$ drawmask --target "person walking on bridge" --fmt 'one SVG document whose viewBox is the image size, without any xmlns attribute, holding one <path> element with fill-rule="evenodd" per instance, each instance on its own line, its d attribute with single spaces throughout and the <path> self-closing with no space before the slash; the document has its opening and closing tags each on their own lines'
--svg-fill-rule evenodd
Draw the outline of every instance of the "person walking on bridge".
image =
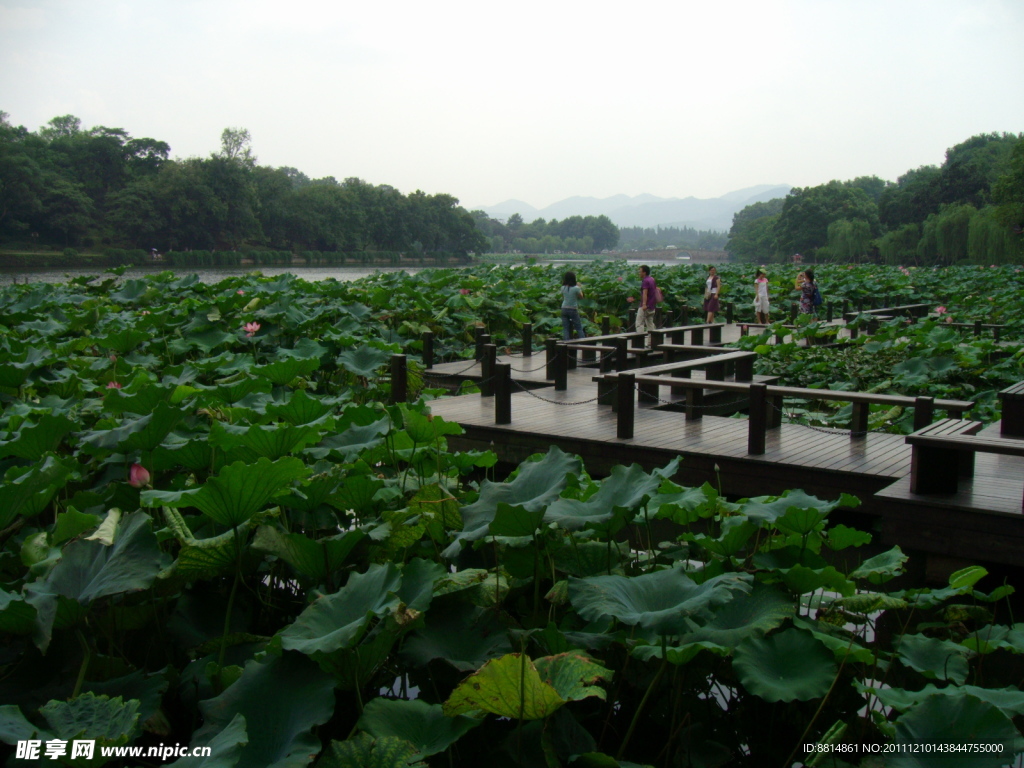
<svg viewBox="0 0 1024 768">
<path fill-rule="evenodd" d="M 656 329 L 655 318 L 657 303 L 655 295 L 657 286 L 654 279 L 650 274 L 650 266 L 644 265 L 639 267 L 639 275 L 641 279 L 641 300 L 636 317 L 636 332 L 650 333 Z"/>
</svg>

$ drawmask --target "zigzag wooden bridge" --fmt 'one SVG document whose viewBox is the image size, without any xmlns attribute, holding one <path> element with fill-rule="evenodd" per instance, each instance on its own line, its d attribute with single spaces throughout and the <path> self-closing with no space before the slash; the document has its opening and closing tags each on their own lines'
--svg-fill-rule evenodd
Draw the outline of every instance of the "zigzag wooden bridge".
<svg viewBox="0 0 1024 768">
<path fill-rule="evenodd" d="M 773 378 L 752 375 L 753 354 L 719 346 L 740 336 L 740 327 L 699 325 L 660 330 L 646 349 L 642 334 L 613 334 L 566 343 L 550 340 L 544 354 L 500 355 L 485 336 L 478 345 L 477 360 L 428 365 L 425 375 L 430 380 L 473 381 L 481 393 L 446 397 L 430 402 L 431 412 L 463 426 L 465 435 L 448 439 L 453 450 L 494 450 L 502 461 L 516 463 L 553 445 L 581 456 L 590 472 L 603 475 L 617 464 L 638 463 L 650 471 L 681 455 L 684 459 L 677 481 L 691 486 L 710 481 L 733 498 L 772 494 L 796 487 L 824 498 L 836 498 L 840 492 L 852 493 L 863 501 L 858 513 L 876 517 L 884 544 L 955 559 L 1024 566 L 1024 383 L 1003 392 L 1004 422 L 982 429 L 979 423 L 961 419 L 973 402 L 779 387 Z M 838 400 L 853 403 L 853 429 L 841 430 L 782 423 L 785 398 Z M 874 403 L 914 408 L 915 434 L 909 437 L 867 431 L 868 407 Z M 949 418 L 934 421 L 938 411 L 945 411 Z"/>
</svg>

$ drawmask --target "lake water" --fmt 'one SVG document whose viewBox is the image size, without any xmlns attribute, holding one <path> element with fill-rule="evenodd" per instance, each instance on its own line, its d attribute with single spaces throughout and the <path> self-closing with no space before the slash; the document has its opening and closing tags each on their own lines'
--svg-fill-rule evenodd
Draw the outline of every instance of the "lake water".
<svg viewBox="0 0 1024 768">
<path fill-rule="evenodd" d="M 123 279 L 136 279 L 170 270 L 180 274 L 197 274 L 202 282 L 214 283 L 231 276 L 245 275 L 257 271 L 268 277 L 289 273 L 308 281 L 315 281 L 333 278 L 343 282 L 353 281 L 378 272 L 391 272 L 404 271 L 410 274 L 418 273 L 422 268 L 386 267 L 369 268 L 365 267 L 286 267 L 245 265 L 232 267 L 181 267 L 176 269 L 168 267 L 134 267 L 126 271 Z M 81 276 L 100 276 L 104 274 L 104 269 L 88 268 L 54 268 L 50 269 L 0 269 L 0 285 L 31 282 L 60 283 Z"/>
</svg>

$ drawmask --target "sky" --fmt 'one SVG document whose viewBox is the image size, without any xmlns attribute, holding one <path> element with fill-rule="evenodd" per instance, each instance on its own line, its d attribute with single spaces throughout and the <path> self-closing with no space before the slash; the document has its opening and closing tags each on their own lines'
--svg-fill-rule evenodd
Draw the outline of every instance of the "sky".
<svg viewBox="0 0 1024 768">
<path fill-rule="evenodd" d="M 980 132 L 1024 132 L 1024 3 L 1019 0 L 676 0 L 603 3 L 551 0 L 517 2 L 290 0 L 0 0 L 0 108 L 13 124 L 36 130 L 58 115 L 74 114 L 86 128 L 101 125 L 168 142 L 174 157 L 206 156 L 219 150 L 223 128 L 245 128 L 260 165 L 295 167 L 311 177 L 357 177 L 404 192 L 451 193 L 469 209 L 517 198 L 539 208 L 573 195 L 607 198 L 615 194 L 710 198 L 762 183 L 808 186 L 873 174 L 889 181 L 920 165 L 941 165 L 946 149 Z"/>
</svg>

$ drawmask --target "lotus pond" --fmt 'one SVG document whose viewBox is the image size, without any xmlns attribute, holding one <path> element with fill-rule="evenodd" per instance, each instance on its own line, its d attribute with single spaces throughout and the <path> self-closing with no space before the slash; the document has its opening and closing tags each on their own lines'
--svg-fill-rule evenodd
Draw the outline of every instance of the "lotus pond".
<svg viewBox="0 0 1024 768">
<path fill-rule="evenodd" d="M 1003 765 L 1021 748 L 1023 626 L 1012 614 L 1013 589 L 974 565 L 929 588 L 900 582 L 908 555 L 871 546 L 871 535 L 832 520 L 834 510 L 858 505 L 851 496 L 817 499 L 795 489 L 779 497 L 725 499 L 711 476 L 700 488 L 675 484 L 677 461 L 656 469 L 620 465 L 608 477 L 591 477 L 579 459 L 554 448 L 499 478 L 496 454 L 452 452 L 446 440 L 461 428 L 431 415 L 421 368 L 410 364 L 414 402 L 391 404 L 387 365 L 394 352 L 417 354 L 421 332 L 432 330 L 444 357 L 471 358 L 473 331 L 481 323 L 514 349 L 522 322 L 533 322 L 537 336 L 560 332 L 557 269 L 496 267 L 377 275 L 354 283 L 240 275 L 211 285 L 170 273 L 125 281 L 117 272 L 62 284 L 11 285 L 0 290 L 0 472 L 0 741 L 95 739 L 98 746 L 189 743 L 213 748 L 210 758 L 180 758 L 174 766 L 546 766 L 928 765 L 935 757 L 902 751 L 882 759 L 848 751 L 807 757 L 804 744 L 998 743 L 1003 753 L 946 755 L 941 766 Z M 764 349 L 761 364 L 802 383 L 965 396 L 998 417 L 986 394 L 1021 379 L 1022 279 L 1016 268 L 923 270 L 831 267 L 818 274 L 827 299 L 891 294 L 948 308 L 912 326 L 896 321 L 842 349 L 804 350 L 786 344 Z M 588 321 L 626 314 L 637 285 L 632 269 L 606 263 L 581 270 Z M 699 303 L 703 271 L 684 267 L 654 271 L 670 302 Z M 1003 343 L 962 336 L 944 317 L 1004 323 Z M 727 300 L 752 293 L 752 267 L 723 268 Z M 37 764 L 117 765 L 97 753 L 92 761 L 63 755 Z M 829 334 L 824 324 L 804 323 L 795 336 Z M 787 295 L 791 275 L 772 276 L 775 295 Z"/>
</svg>

